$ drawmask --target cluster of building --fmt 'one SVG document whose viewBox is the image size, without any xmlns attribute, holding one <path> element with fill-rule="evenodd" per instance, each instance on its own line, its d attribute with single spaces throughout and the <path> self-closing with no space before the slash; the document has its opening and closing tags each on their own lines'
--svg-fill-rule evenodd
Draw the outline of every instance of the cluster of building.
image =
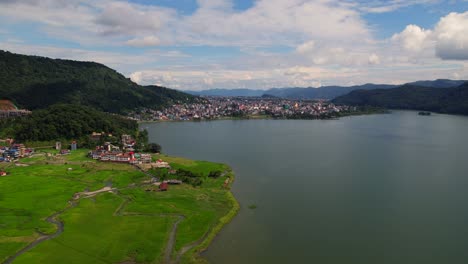
<svg viewBox="0 0 468 264">
<path fill-rule="evenodd" d="M 89 156 L 94 159 L 105 162 L 113 162 L 133 164 L 133 165 L 140 164 L 148 164 L 152 163 L 152 158 L 150 154 L 139 153 L 135 152 L 135 148 L 136 140 L 130 135 L 125 134 L 121 136 L 121 144 L 122 148 L 119 146 L 115 145 L 110 142 L 105 142 L 102 146 L 97 146 L 95 150 L 89 152 Z M 106 136 L 108 137 L 113 135 L 102 133 L 93 132 L 91 136 L 92 139 L 99 140 Z"/>
<path fill-rule="evenodd" d="M 293 100 L 274 98 L 224 97 L 206 97 L 208 103 L 182 104 L 178 104 L 162 110 L 145 109 L 136 113 L 132 113 L 130 117 L 137 120 L 148 121 L 153 121 L 176 120 L 181 121 L 192 120 L 215 119 L 230 117 L 243 117 L 263 115 L 280 118 L 296 117 L 303 116 L 320 117 L 329 114 L 356 110 L 355 107 L 335 105 L 327 101 L 311 101 Z"/>
<path fill-rule="evenodd" d="M 7 118 L 23 116 L 30 115 L 32 112 L 28 110 L 24 109 L 18 109 L 11 101 L 7 100 L 0 100 L 0 119 Z"/>
<path fill-rule="evenodd" d="M 103 146 L 97 146 L 95 150 L 89 152 L 89 156 L 94 159 L 105 162 L 114 162 L 134 164 L 151 163 L 152 159 L 150 154 L 138 153 L 134 152 L 133 145 L 128 145 L 124 146 L 124 150 L 121 150 L 120 147 L 114 145 L 107 141 Z"/>
<path fill-rule="evenodd" d="M 0 140 L 0 162 L 11 162 L 19 159 L 20 158 L 27 157 L 33 154 L 34 153 L 34 149 L 30 148 L 26 148 L 24 144 L 15 144 L 13 140 L 12 139 L 9 139 L 5 140 Z"/>
<path fill-rule="evenodd" d="M 59 151 L 59 154 L 64 155 L 70 154 L 71 152 L 77 150 L 77 143 L 76 141 L 72 141 L 70 144 L 70 149 L 62 149 L 62 143 L 58 141 L 55 145 L 55 149 Z"/>
</svg>

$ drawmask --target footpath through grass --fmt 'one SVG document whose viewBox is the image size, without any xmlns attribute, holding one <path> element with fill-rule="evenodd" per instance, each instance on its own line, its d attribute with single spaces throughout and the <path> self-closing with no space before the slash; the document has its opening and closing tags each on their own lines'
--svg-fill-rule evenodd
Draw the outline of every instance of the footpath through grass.
<svg viewBox="0 0 468 264">
<path fill-rule="evenodd" d="M 226 177 L 232 177 L 229 167 L 222 164 L 189 160 L 161 155 L 155 156 L 169 162 L 174 169 L 190 170 L 203 178 L 202 186 L 195 187 L 185 184 L 175 186 L 171 185 L 167 192 L 148 192 L 148 176 L 129 165 L 97 162 L 86 157 L 87 150 L 80 150 L 66 156 L 55 156 L 55 151 L 46 151 L 30 158 L 21 160 L 22 166 L 0 163 L 0 169 L 5 168 L 10 174 L 5 177 L 0 177 L 0 264 L 4 261 L 37 239 L 57 232 L 57 226 L 45 220 L 55 213 L 67 209 L 56 218 L 64 224 L 64 231 L 55 238 L 40 243 L 15 259 L 13 263 L 120 263 L 126 261 L 130 263 L 163 263 L 164 254 L 171 232 L 177 220 L 183 216 L 183 220 L 178 224 L 171 258 L 174 262 L 179 256 L 182 263 L 193 263 L 204 262 L 198 256 L 199 250 L 207 244 L 224 223 L 234 216 L 237 204 L 229 190 L 223 187 Z M 114 192 L 105 192 L 92 197 L 73 200 L 72 197 L 78 192 L 98 190 L 106 186 L 112 186 Z M 207 177 L 213 171 L 224 171 L 223 175 L 218 178 Z M 188 252 L 180 256 L 182 248 Z M 228 220 L 225 215 L 231 215 Z"/>
</svg>

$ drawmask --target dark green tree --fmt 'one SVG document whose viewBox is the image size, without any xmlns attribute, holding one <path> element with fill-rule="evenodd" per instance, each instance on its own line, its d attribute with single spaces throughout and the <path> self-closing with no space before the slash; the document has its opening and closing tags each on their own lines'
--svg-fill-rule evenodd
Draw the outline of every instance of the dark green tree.
<svg viewBox="0 0 468 264">
<path fill-rule="evenodd" d="M 160 153 L 162 149 L 162 148 L 159 144 L 155 143 L 149 143 L 146 148 L 146 151 L 153 153 Z"/>
</svg>

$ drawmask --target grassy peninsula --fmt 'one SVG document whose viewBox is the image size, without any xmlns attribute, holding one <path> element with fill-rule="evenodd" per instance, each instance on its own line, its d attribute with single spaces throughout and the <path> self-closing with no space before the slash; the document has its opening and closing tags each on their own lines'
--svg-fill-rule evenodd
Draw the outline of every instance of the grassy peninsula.
<svg viewBox="0 0 468 264">
<path fill-rule="evenodd" d="M 182 263 L 206 263 L 199 256 L 199 251 L 204 250 L 220 228 L 232 218 L 238 210 L 238 206 L 229 189 L 234 177 L 231 170 L 227 165 L 201 161 L 197 161 L 157 154 L 152 155 L 154 160 L 162 159 L 170 164 L 173 169 L 191 172 L 202 179 L 202 184 L 196 187 L 189 184 L 170 185 L 168 191 L 148 191 L 154 188 L 150 176 L 128 164 L 104 163 L 87 158 L 87 150 L 81 149 L 66 155 L 58 155 L 56 150 L 44 150 L 16 163 L 0 163 L 0 170 L 6 170 L 8 175 L 0 178 L 0 263 Z"/>
</svg>

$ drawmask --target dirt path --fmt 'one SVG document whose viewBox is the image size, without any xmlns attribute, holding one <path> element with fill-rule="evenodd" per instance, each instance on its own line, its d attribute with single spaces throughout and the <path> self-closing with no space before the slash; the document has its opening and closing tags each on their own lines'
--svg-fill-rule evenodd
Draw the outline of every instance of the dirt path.
<svg viewBox="0 0 468 264">
<path fill-rule="evenodd" d="M 38 238 L 16 253 L 5 260 L 2 264 L 10 264 L 17 258 L 28 251 L 35 247 L 39 244 L 43 242 L 57 237 L 62 234 L 64 230 L 64 223 L 60 221 L 56 218 L 60 215 L 73 208 L 78 205 L 77 199 L 78 200 L 84 196 L 84 198 L 89 198 L 94 196 L 100 193 L 107 192 L 112 192 L 115 190 L 108 186 L 107 186 L 99 190 L 92 192 L 81 192 L 74 195 L 73 199 L 69 201 L 69 205 L 64 209 L 55 213 L 47 218 L 46 217 L 46 221 L 50 223 L 56 225 L 57 229 L 55 233 L 49 235 L 43 234 Z"/>
<path fill-rule="evenodd" d="M 119 206 L 114 213 L 115 216 L 141 216 L 164 217 L 176 217 L 177 219 L 174 223 L 170 232 L 167 244 L 164 251 L 163 264 L 176 264 L 180 263 L 181 257 L 191 249 L 201 244 L 210 232 L 209 230 L 203 237 L 196 241 L 182 247 L 180 251 L 176 253 L 174 261 L 172 258 L 172 254 L 174 251 L 177 233 L 178 225 L 186 218 L 185 215 L 179 214 L 150 214 L 140 213 L 124 212 L 125 208 L 131 200 L 127 197 L 119 196 L 125 199 Z M 54 234 L 46 235 L 42 234 L 41 236 L 19 251 L 5 260 L 2 264 L 11 264 L 18 257 L 45 241 L 53 239 L 62 234 L 64 230 L 64 224 L 57 219 L 58 216 L 77 206 L 79 199 L 92 197 L 100 193 L 107 192 L 112 192 L 118 195 L 117 193 L 118 189 L 109 187 L 105 187 L 99 190 L 91 192 L 83 192 L 75 194 L 72 200 L 69 201 L 69 205 L 64 209 L 55 213 L 47 218 L 46 221 L 57 226 L 57 230 Z"/>
<path fill-rule="evenodd" d="M 90 192 L 80 192 L 75 194 L 73 199 L 76 200 L 77 200 L 83 197 L 84 198 L 89 198 L 94 196 L 100 193 L 107 192 L 113 192 L 118 189 L 114 189 L 109 186 L 105 186 L 107 187 L 103 187 L 102 189 Z"/>
<path fill-rule="evenodd" d="M 164 254 L 164 258 L 163 263 L 166 264 L 172 264 L 171 256 L 175 246 L 176 236 L 178 224 L 186 217 L 183 216 L 179 216 L 179 217 L 175 223 L 174 223 L 171 231 L 169 237 Z"/>
<path fill-rule="evenodd" d="M 157 213 L 153 214 L 149 213 L 144 213 L 124 212 L 126 205 L 130 202 L 130 198 L 124 198 L 124 200 L 114 213 L 114 215 L 119 216 L 141 216 L 164 217 L 176 217 L 177 219 L 174 223 L 170 232 L 167 244 L 164 253 L 163 260 L 162 264 L 176 264 L 180 263 L 181 257 L 190 250 L 195 247 L 202 243 L 206 238 L 210 232 L 209 230 L 202 238 L 183 247 L 180 251 L 176 253 L 175 260 L 172 259 L 172 254 L 174 251 L 175 245 L 178 226 L 186 217 L 181 214 L 171 214 Z"/>
<path fill-rule="evenodd" d="M 60 211 L 55 213 L 47 218 L 46 221 L 57 226 L 57 230 L 55 233 L 48 235 L 43 235 L 19 251 L 15 254 L 6 259 L 3 263 L 4 264 L 10 264 L 17 258 L 39 244 L 45 241 L 58 237 L 64 230 L 64 224 L 56 218 L 59 216 L 59 215 L 75 207 L 76 207 L 77 203 L 73 202 L 69 202 L 69 206 L 68 206 L 64 209 Z"/>
</svg>

